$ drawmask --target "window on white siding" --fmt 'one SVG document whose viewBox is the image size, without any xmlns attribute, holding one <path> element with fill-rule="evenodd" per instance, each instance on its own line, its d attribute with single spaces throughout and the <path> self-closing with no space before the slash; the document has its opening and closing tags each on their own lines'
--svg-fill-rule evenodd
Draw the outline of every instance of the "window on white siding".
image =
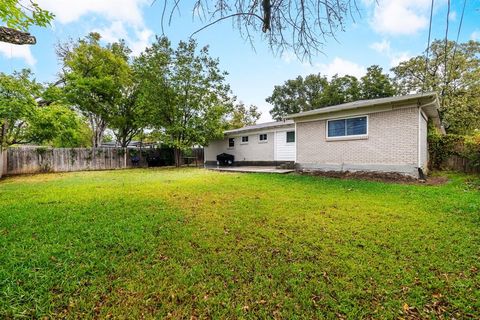
<svg viewBox="0 0 480 320">
<path fill-rule="evenodd" d="M 344 119 L 328 120 L 327 123 L 328 127 L 327 132 L 329 138 L 341 137 L 356 136 L 362 136 L 367 134 L 367 129 L 368 123 L 367 116 L 362 116 L 360 117 L 348 118 Z"/>
<path fill-rule="evenodd" d="M 267 134 L 260 134 L 259 137 L 259 141 L 262 142 L 266 142 L 268 138 Z"/>
<path fill-rule="evenodd" d="M 245 144 L 248 143 L 249 137 L 247 136 L 242 136 L 241 138 L 241 142 Z"/>
<path fill-rule="evenodd" d="M 286 141 L 287 143 L 291 143 L 295 142 L 295 131 L 291 131 L 286 133 Z"/>
<path fill-rule="evenodd" d="M 229 138 L 229 143 L 228 141 L 229 145 L 228 143 L 229 148 L 233 148 L 235 146 L 235 142 L 234 138 Z"/>
</svg>

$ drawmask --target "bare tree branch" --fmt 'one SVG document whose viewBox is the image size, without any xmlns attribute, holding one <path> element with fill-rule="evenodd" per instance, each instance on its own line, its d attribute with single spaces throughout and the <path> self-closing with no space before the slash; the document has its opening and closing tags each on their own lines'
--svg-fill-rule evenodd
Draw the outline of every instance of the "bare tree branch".
<svg viewBox="0 0 480 320">
<path fill-rule="evenodd" d="M 314 54 L 321 52 L 328 38 L 335 38 L 335 33 L 344 31 L 348 19 L 354 20 L 356 15 L 360 13 L 355 0 L 194 0 L 192 9 L 193 17 L 196 17 L 206 25 L 192 33 L 192 36 L 215 24 L 227 19 L 231 19 L 236 22 L 234 25 L 245 39 L 252 43 L 253 37 L 259 33 L 275 53 L 281 53 L 286 50 L 291 50 L 301 59 L 309 58 Z M 168 25 L 170 24 L 174 13 L 180 10 L 180 0 L 163 0 L 163 11 L 169 11 Z M 162 31 L 166 12 L 162 12 Z"/>
</svg>

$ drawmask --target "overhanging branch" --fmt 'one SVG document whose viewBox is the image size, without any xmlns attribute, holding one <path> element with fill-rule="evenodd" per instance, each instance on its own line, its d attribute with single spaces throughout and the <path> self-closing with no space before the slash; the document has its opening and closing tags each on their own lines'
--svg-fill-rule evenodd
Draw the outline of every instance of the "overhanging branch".
<svg viewBox="0 0 480 320">
<path fill-rule="evenodd" d="M 1 26 L 0 29 L 0 42 L 5 42 L 18 45 L 24 45 L 26 44 L 31 45 L 36 44 L 36 38 L 28 33 L 9 28 L 7 27 Z"/>
</svg>

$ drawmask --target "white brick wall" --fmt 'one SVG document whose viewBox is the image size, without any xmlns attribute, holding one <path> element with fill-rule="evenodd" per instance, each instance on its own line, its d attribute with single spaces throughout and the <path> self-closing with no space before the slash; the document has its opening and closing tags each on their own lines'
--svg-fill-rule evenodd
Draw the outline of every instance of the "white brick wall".
<svg viewBox="0 0 480 320">
<path fill-rule="evenodd" d="M 235 139 L 235 144 L 234 148 L 228 148 L 228 138 L 221 140 L 211 142 L 205 149 L 205 161 L 216 161 L 216 156 L 222 153 L 226 153 L 234 155 L 236 161 L 274 161 L 274 131 L 266 131 L 260 133 L 267 133 L 269 139 L 265 142 L 259 142 L 259 133 L 246 133 L 242 135 L 231 137 Z M 241 136 L 248 136 L 249 140 L 247 144 L 241 144 Z"/>
<path fill-rule="evenodd" d="M 397 167 L 402 169 L 397 171 L 413 170 L 418 166 L 418 111 L 417 107 L 412 107 L 368 114 L 368 138 L 359 140 L 327 141 L 326 136 L 326 120 L 321 120 L 309 122 L 297 122 L 297 163 L 305 167 L 326 167 L 330 166 L 335 167 L 347 165 L 365 166 L 365 168 L 379 168 L 379 171 L 389 171 L 384 169 L 388 167 Z"/>
</svg>

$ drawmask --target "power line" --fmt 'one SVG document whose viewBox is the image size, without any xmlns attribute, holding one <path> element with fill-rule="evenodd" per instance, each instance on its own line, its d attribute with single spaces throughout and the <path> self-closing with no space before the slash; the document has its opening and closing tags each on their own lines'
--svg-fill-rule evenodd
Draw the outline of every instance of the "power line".
<svg viewBox="0 0 480 320">
<path fill-rule="evenodd" d="M 457 50 L 459 38 L 460 35 L 463 22 L 464 14 L 466 6 L 466 0 L 464 0 L 464 2 L 461 17 L 458 29 L 456 40 L 454 47 L 453 55 L 452 57 L 452 61 L 454 61 L 455 55 Z"/>
<path fill-rule="evenodd" d="M 447 7 L 446 26 L 445 39 L 444 60 L 444 70 L 445 76 L 444 74 L 445 80 L 444 85 L 441 92 L 442 102 L 442 106 L 443 108 L 445 98 L 444 100 L 443 98 L 445 94 L 446 88 L 448 84 L 448 64 L 447 66 L 448 58 L 448 36 L 449 26 L 450 6 L 450 0 L 447 1 L 448 6 Z"/>
<path fill-rule="evenodd" d="M 430 46 L 431 36 L 432 22 L 433 14 L 434 0 L 432 0 L 431 3 L 430 20 L 429 25 L 429 29 L 427 45 L 425 59 L 425 70 L 424 81 L 422 91 L 422 93 L 425 89 L 428 71 L 428 62 Z"/>
</svg>

